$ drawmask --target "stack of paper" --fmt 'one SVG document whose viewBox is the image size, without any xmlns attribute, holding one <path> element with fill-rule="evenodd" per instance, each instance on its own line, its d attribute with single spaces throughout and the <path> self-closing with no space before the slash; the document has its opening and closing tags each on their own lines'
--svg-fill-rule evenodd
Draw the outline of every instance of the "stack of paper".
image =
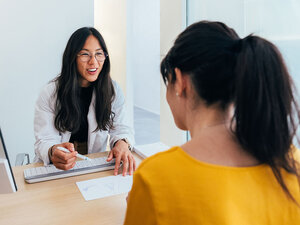
<svg viewBox="0 0 300 225">
<path fill-rule="evenodd" d="M 170 147 L 166 145 L 165 144 L 160 142 L 155 142 L 157 143 L 153 143 L 144 145 L 140 145 L 134 146 L 134 151 L 139 155 L 144 158 L 146 158 L 159 152 L 164 151 L 169 149 Z"/>
</svg>

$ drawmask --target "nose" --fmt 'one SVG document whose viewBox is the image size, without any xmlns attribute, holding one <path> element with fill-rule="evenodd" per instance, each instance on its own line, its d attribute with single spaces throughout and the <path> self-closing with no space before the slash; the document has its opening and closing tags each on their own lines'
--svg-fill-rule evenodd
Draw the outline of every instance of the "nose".
<svg viewBox="0 0 300 225">
<path fill-rule="evenodd" d="M 95 55 L 93 55 L 89 58 L 91 59 L 87 62 L 92 65 L 97 64 L 98 64 L 98 60 L 97 62 Z"/>
</svg>

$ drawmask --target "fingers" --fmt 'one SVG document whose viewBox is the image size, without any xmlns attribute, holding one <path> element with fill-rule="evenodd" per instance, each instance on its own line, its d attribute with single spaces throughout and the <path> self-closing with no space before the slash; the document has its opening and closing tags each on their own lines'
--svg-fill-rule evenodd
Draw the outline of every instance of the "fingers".
<svg viewBox="0 0 300 225">
<path fill-rule="evenodd" d="M 66 142 L 61 144 L 55 145 L 52 147 L 52 155 L 54 155 L 56 151 L 57 152 L 64 152 L 60 150 L 59 151 L 58 147 L 62 147 L 68 149 L 70 153 L 71 151 L 72 153 L 75 152 L 74 144 L 72 143 Z M 62 157 L 66 157 L 64 156 L 61 154 Z M 76 155 L 77 153 L 78 152 L 74 153 Z M 72 157 L 72 155 L 69 156 Z"/>
<path fill-rule="evenodd" d="M 126 176 L 128 170 L 130 176 L 131 175 L 132 175 L 136 168 L 136 164 L 135 160 L 133 156 L 130 152 L 124 152 L 123 154 L 116 156 L 115 167 L 114 171 L 114 175 L 117 175 L 120 166 L 121 160 L 123 163 L 123 168 L 122 175 L 125 176 Z M 111 161 L 109 159 L 113 157 L 113 154 L 112 151 L 108 157 L 107 161 Z"/>
<path fill-rule="evenodd" d="M 74 150 L 74 145 L 71 143 L 64 143 L 57 145 L 53 146 L 51 161 L 52 161 L 56 168 L 64 170 L 68 170 L 74 167 L 76 162 L 76 159 L 77 151 Z M 68 153 L 56 148 L 60 146 L 66 148 L 71 151 Z"/>
<path fill-rule="evenodd" d="M 69 142 L 65 142 L 67 143 L 62 143 L 61 146 L 68 149 L 70 152 L 74 152 L 75 151 L 74 144 Z"/>
<path fill-rule="evenodd" d="M 122 142 L 117 142 L 117 143 L 114 148 L 110 151 L 108 156 L 107 159 L 108 162 L 112 160 L 114 156 L 116 158 L 114 171 L 114 175 L 117 175 L 119 170 L 121 161 L 123 162 L 123 168 L 122 175 L 125 176 L 126 176 L 128 170 L 130 176 L 131 175 L 132 175 L 136 168 L 136 163 L 134 158 L 132 154 L 128 149 L 128 145 L 126 143 Z"/>
<path fill-rule="evenodd" d="M 116 157 L 115 165 L 114 174 L 115 175 L 119 174 L 118 173 L 118 171 L 120 164 L 121 160 L 121 156 L 120 155 Z"/>
<path fill-rule="evenodd" d="M 131 152 L 128 157 L 129 159 L 129 174 L 132 175 L 133 175 L 133 173 L 136 169 L 136 162 Z"/>
<path fill-rule="evenodd" d="M 110 151 L 108 156 L 107 159 L 108 162 L 112 160 L 113 158 L 113 151 Z"/>
<path fill-rule="evenodd" d="M 134 160 L 132 156 L 130 155 L 128 155 L 129 167 L 129 175 L 132 175 L 133 173 L 133 166 Z"/>
<path fill-rule="evenodd" d="M 66 161 L 62 160 L 59 158 L 53 157 L 53 160 L 52 161 L 55 167 L 59 169 L 66 170 L 68 170 L 74 167 L 76 163 L 76 157 L 70 159 Z"/>
<path fill-rule="evenodd" d="M 136 162 L 132 154 L 133 164 L 133 171 L 137 170 L 136 169 Z"/>
<path fill-rule="evenodd" d="M 59 163 L 68 164 L 72 163 L 76 161 L 76 157 L 74 157 L 66 159 L 61 158 L 56 155 L 55 155 L 52 157 L 53 161 L 52 159 L 53 164 L 55 162 Z M 69 153 L 65 153 L 63 154 L 67 154 Z"/>
<path fill-rule="evenodd" d="M 132 154 L 130 153 L 126 155 L 123 158 L 123 176 L 126 176 L 127 170 L 129 173 L 129 175 L 133 175 L 133 171 L 135 171 L 136 167 L 136 163 L 134 158 Z"/>
<path fill-rule="evenodd" d="M 128 161 L 128 157 L 125 155 L 123 158 L 123 171 L 122 175 L 125 176 L 126 176 L 127 170 L 128 170 L 128 166 L 129 162 Z"/>
<path fill-rule="evenodd" d="M 61 163 L 57 163 L 55 164 L 56 168 L 63 170 L 67 170 L 71 169 L 75 166 L 76 162 L 74 162 L 67 164 Z"/>
<path fill-rule="evenodd" d="M 54 149 L 54 151 L 52 155 L 66 162 L 68 160 L 72 158 L 75 158 L 76 159 L 77 152 L 75 151 L 69 153 L 62 151 L 58 149 Z"/>
</svg>

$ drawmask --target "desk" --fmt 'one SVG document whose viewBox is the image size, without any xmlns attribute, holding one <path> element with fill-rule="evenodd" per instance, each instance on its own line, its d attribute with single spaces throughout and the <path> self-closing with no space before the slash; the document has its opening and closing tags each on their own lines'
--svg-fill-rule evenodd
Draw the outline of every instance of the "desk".
<svg viewBox="0 0 300 225">
<path fill-rule="evenodd" d="M 103 224 L 111 225 L 118 224 L 123 224 L 126 210 L 126 198 L 127 194 L 123 194 L 115 196 L 99 199 L 89 201 L 85 201 L 81 193 L 77 187 L 76 182 L 91 179 L 113 175 L 113 170 L 106 171 L 83 175 L 48 181 L 31 184 L 27 184 L 24 180 L 23 169 L 40 166 L 43 164 L 29 164 L 31 165 L 13 167 L 13 171 L 16 181 L 18 189 L 17 193 L 7 194 L 0 194 L 0 225 L 16 225 L 20 224 L 29 225 L 42 225 L 46 224 L 57 225 L 74 225 L 78 224 L 82 225 Z M 108 155 L 107 151 L 103 153 L 97 153 L 89 155 L 92 158 Z M 135 159 L 138 165 L 143 159 L 134 153 Z"/>
</svg>

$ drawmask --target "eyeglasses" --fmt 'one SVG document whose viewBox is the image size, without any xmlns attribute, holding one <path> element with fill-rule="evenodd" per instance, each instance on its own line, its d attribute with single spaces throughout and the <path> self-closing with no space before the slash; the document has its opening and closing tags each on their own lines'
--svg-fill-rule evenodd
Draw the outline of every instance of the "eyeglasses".
<svg viewBox="0 0 300 225">
<path fill-rule="evenodd" d="M 90 61 L 93 56 L 91 53 L 87 52 L 82 52 L 84 53 L 80 53 L 77 55 L 82 62 L 86 62 Z M 102 51 L 97 51 L 99 52 L 96 52 L 94 56 L 97 61 L 99 62 L 103 62 L 106 58 L 107 56 L 108 58 L 108 54 L 106 52 Z"/>
</svg>

